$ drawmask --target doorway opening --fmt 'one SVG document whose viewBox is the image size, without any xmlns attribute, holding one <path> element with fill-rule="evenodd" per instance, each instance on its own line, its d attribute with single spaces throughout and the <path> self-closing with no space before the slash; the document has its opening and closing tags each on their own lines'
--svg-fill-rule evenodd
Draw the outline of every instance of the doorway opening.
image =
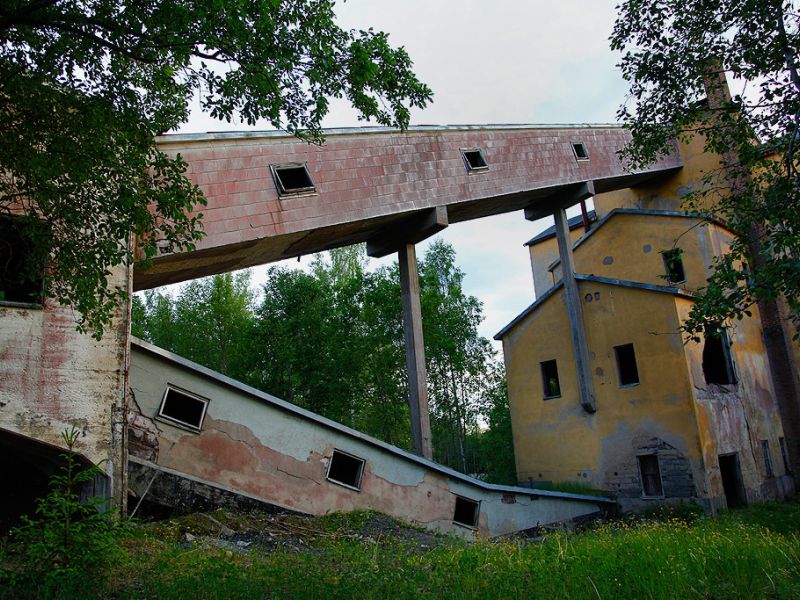
<svg viewBox="0 0 800 600">
<path fill-rule="evenodd" d="M 732 454 L 720 455 L 718 458 L 723 487 L 728 507 L 733 508 L 747 505 L 746 497 L 742 481 L 741 470 L 737 453 L 730 453 Z"/>
</svg>

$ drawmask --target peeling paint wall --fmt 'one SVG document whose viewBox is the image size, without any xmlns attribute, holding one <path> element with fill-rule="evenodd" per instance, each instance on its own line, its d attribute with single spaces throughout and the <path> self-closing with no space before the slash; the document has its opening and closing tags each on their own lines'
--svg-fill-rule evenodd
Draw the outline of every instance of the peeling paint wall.
<svg viewBox="0 0 800 600">
<path fill-rule="evenodd" d="M 62 432 L 73 427 L 81 431 L 76 450 L 95 464 L 101 463 L 117 500 L 122 499 L 121 490 L 124 483 L 124 381 L 128 325 L 123 307 L 119 308 L 111 326 L 100 342 L 75 330 L 75 316 L 71 308 L 62 306 L 52 299 L 46 299 L 43 308 L 21 308 L 0 304 L 0 428 L 63 448 Z M 110 278 L 110 284 L 126 287 L 126 268 L 116 268 Z"/>
<path fill-rule="evenodd" d="M 687 363 L 695 401 L 698 431 L 700 436 L 706 468 L 707 494 L 716 506 L 726 506 L 718 456 L 735 453 L 738 457 L 744 488 L 748 502 L 783 497 L 791 493 L 793 485 L 786 473 L 780 453 L 779 438 L 783 437 L 783 430 L 771 383 L 759 326 L 757 307 L 753 307 L 754 317 L 735 322 L 729 329 L 730 346 L 737 382 L 729 385 L 708 384 L 703 373 L 703 342 L 686 344 Z M 765 459 L 762 449 L 761 440 L 768 440 L 773 476 L 767 476 Z M 691 301 L 681 299 L 676 302 L 681 319 L 686 318 L 691 308 Z"/>
<path fill-rule="evenodd" d="M 131 445 L 131 455 L 137 464 L 148 464 L 184 474 L 195 480 L 294 510 L 317 515 L 334 511 L 372 508 L 431 528 L 470 535 L 471 530 L 453 523 L 456 494 L 481 502 L 479 529 L 486 534 L 497 535 L 594 513 L 600 507 L 597 503 L 558 497 L 537 496 L 523 490 L 516 490 L 514 504 L 502 500 L 509 492 L 491 490 L 477 481 L 451 476 L 442 468 L 432 468 L 425 461 L 408 459 L 401 451 L 391 451 L 367 437 L 339 426 L 331 427 L 279 407 L 265 399 L 169 359 L 138 342 L 133 346 L 131 388 L 136 401 L 128 420 L 130 438 L 142 440 L 138 446 Z M 156 417 L 168 383 L 210 400 L 201 432 L 188 431 Z M 334 448 L 366 460 L 360 492 L 326 480 L 327 467 Z M 142 481 L 132 483 L 132 492 L 143 494 Z"/>
</svg>

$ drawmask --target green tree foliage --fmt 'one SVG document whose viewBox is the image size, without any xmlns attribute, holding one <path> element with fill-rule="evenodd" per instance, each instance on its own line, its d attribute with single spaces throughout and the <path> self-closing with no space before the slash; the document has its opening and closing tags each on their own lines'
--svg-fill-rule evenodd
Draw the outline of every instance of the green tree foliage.
<svg viewBox="0 0 800 600">
<path fill-rule="evenodd" d="M 200 190 L 184 177 L 186 165 L 180 157 L 169 158 L 156 147 L 154 136 L 187 122 L 190 101 L 199 94 L 202 108 L 216 118 L 254 125 L 261 120 L 315 142 L 321 139 L 321 124 L 332 98 L 347 98 L 363 118 L 404 128 L 409 122 L 409 106 L 425 106 L 432 92 L 413 75 L 411 60 L 403 48 L 391 48 L 384 32 L 342 30 L 335 22 L 332 0 L 253 0 L 248 2 L 83 0 L 6 0 L 0 8 L 0 215 L 23 213 L 46 225 L 47 236 L 40 236 L 27 223 L 25 237 L 36 237 L 48 256 L 48 293 L 77 309 L 79 330 L 91 330 L 99 337 L 125 292 L 109 282 L 110 268 L 134 260 L 130 237 L 136 236 L 141 257 L 155 257 L 159 245 L 169 250 L 190 249 L 202 237 L 201 212 L 189 212 L 204 203 Z"/>
<path fill-rule="evenodd" d="M 192 281 L 183 287 L 175 300 L 169 294 L 151 290 L 144 293 L 144 302 L 137 296 L 132 306 L 132 333 L 160 346 L 215 370 L 237 377 L 243 377 L 248 352 L 247 335 L 252 326 L 254 294 L 250 287 L 251 271 L 235 272 Z"/>
<path fill-rule="evenodd" d="M 111 509 L 103 508 L 108 500 L 98 497 L 82 498 L 83 489 L 104 473 L 96 466 L 85 467 L 81 464 L 75 449 L 80 433 L 76 428 L 62 432 L 62 438 L 67 451 L 61 455 L 63 462 L 59 472 L 50 477 L 50 492 L 38 500 L 33 517 L 23 516 L 21 525 L 12 531 L 10 553 L 23 567 L 12 574 L 10 584 L 26 590 L 30 597 L 60 597 L 61 587 L 71 588 L 90 575 L 98 585 L 106 576 L 104 569 L 120 551 L 119 538 L 126 530 L 125 525 L 114 520 Z"/>
<path fill-rule="evenodd" d="M 399 274 L 397 264 L 369 272 L 363 246 L 355 246 L 316 256 L 308 273 L 279 266 L 270 268 L 259 302 L 254 308 L 247 287 L 249 277 L 225 275 L 197 281 L 186 286 L 175 296 L 151 291 L 133 305 L 134 330 L 152 342 L 317 413 L 406 449 L 410 447 L 410 424 Z M 420 262 L 420 280 L 435 458 L 444 464 L 468 473 L 485 474 L 504 482 L 513 481 L 513 457 L 504 380 L 489 341 L 480 336 L 477 329 L 483 317 L 481 304 L 462 290 L 463 274 L 455 265 L 455 253 L 449 244 L 435 242 Z M 234 360 L 221 358 L 223 348 Z M 219 289 L 231 289 L 229 294 L 214 293 Z"/>
<path fill-rule="evenodd" d="M 784 297 L 789 305 L 796 325 L 800 319 L 800 191 L 798 184 L 797 146 L 800 141 L 800 76 L 797 60 L 800 55 L 800 17 L 796 0 L 626 0 L 618 7 L 619 15 L 611 39 L 611 47 L 622 52 L 621 70 L 630 87 L 630 102 L 619 111 L 619 117 L 630 126 L 634 139 L 625 153 L 635 167 L 673 150 L 671 139 L 687 140 L 700 134 L 707 150 L 722 155 L 720 170 L 707 174 L 702 187 L 687 197 L 687 205 L 729 222 L 739 236 L 730 253 L 717 259 L 703 298 L 695 304 L 685 328 L 693 334 L 730 317 L 742 318 L 754 303 Z M 745 93 L 731 98 L 724 83 L 726 74 L 746 82 Z"/>
</svg>

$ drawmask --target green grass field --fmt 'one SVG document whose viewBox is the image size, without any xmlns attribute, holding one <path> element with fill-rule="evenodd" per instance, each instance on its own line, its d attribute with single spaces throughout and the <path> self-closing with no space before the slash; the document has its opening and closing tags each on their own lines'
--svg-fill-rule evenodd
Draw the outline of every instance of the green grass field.
<svg viewBox="0 0 800 600">
<path fill-rule="evenodd" d="M 307 539 L 290 548 L 233 550 L 200 542 L 179 542 L 179 536 L 202 526 L 184 520 L 180 526 L 135 526 L 118 537 L 116 552 L 111 552 L 105 566 L 90 573 L 67 572 L 60 578 L 40 577 L 35 582 L 23 577 L 24 570 L 13 544 L 6 543 L 0 555 L 0 597 L 119 598 L 393 598 L 478 598 L 655 599 L 800 598 L 800 502 L 781 504 L 764 504 L 728 513 L 716 518 L 662 514 L 658 517 L 634 522 L 605 523 L 582 533 L 556 532 L 541 542 L 517 540 L 481 540 L 471 543 L 449 538 L 437 538 L 435 544 L 425 545 L 407 536 L 393 536 L 392 532 L 361 534 L 357 531 L 370 520 L 370 513 L 338 515 L 317 520 Z"/>
</svg>

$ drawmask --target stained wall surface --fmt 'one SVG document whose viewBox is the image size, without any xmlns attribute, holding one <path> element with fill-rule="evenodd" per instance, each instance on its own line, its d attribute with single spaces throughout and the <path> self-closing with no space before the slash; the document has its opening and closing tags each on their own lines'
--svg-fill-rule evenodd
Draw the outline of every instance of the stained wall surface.
<svg viewBox="0 0 800 600">
<path fill-rule="evenodd" d="M 681 166 L 679 156 L 668 157 L 640 172 L 630 173 L 616 155 L 629 138 L 629 131 L 615 125 L 533 126 L 419 127 L 403 132 L 382 128 L 327 131 L 325 144 L 316 147 L 279 132 L 175 135 L 159 136 L 157 145 L 169 155 L 180 155 L 188 164 L 187 176 L 202 189 L 209 203 L 202 210 L 207 236 L 190 256 L 178 253 L 155 258 L 152 268 L 135 272 L 137 290 L 365 241 L 380 235 L 421 210 L 446 206 L 450 223 L 522 209 L 544 201 L 576 182 L 592 181 L 599 192 L 619 189 Z M 305 164 L 316 188 L 314 192 L 295 196 L 279 196 L 269 166 L 288 163 Z M 471 172 L 466 168 L 461 150 L 481 149 L 489 169 Z M 576 160 L 571 143 L 584 143 L 591 160 Z"/>
<path fill-rule="evenodd" d="M 494 536 L 557 521 L 568 520 L 598 511 L 602 503 L 597 499 L 552 493 L 533 493 L 524 489 L 490 486 L 390 446 L 267 395 L 140 341 L 134 341 L 130 383 L 134 399 L 129 416 L 132 461 L 182 474 L 212 486 L 232 490 L 277 506 L 317 515 L 333 511 L 371 508 L 435 529 L 471 536 L 472 530 L 453 523 L 455 500 L 458 495 L 481 502 L 478 530 Z M 172 385 L 209 399 L 207 413 L 200 433 L 189 431 L 157 417 L 166 386 Z M 326 480 L 327 468 L 334 448 L 366 460 L 361 490 L 357 491 Z M 137 495 L 145 490 L 133 489 Z"/>
<path fill-rule="evenodd" d="M 76 331 L 75 315 L 70 308 L 59 305 L 55 300 L 45 299 L 43 306 L 16 306 L 0 301 L 0 429 L 35 439 L 58 448 L 64 448 L 61 433 L 74 427 L 80 431 L 76 450 L 95 464 L 100 463 L 109 478 L 109 493 L 113 492 L 119 499 L 124 477 L 124 399 L 126 352 L 128 326 L 125 310 L 119 307 L 109 328 L 100 341 Z M 120 267 L 112 271 L 109 284 L 127 288 L 127 269 Z"/>
<path fill-rule="evenodd" d="M 596 413 L 587 413 L 580 404 L 563 288 L 559 287 L 503 336 L 518 479 L 535 484 L 545 482 L 573 482 L 616 493 L 623 509 L 639 508 L 657 499 L 643 499 L 637 455 L 659 453 L 666 498 L 690 498 L 702 496 L 703 464 L 684 352 L 680 337 L 674 334 L 679 324 L 674 294 L 580 280 L 592 379 L 597 405 Z M 640 383 L 621 386 L 614 347 L 633 343 Z M 556 359 L 561 393 L 559 397 L 546 399 L 540 363 Z"/>
</svg>

